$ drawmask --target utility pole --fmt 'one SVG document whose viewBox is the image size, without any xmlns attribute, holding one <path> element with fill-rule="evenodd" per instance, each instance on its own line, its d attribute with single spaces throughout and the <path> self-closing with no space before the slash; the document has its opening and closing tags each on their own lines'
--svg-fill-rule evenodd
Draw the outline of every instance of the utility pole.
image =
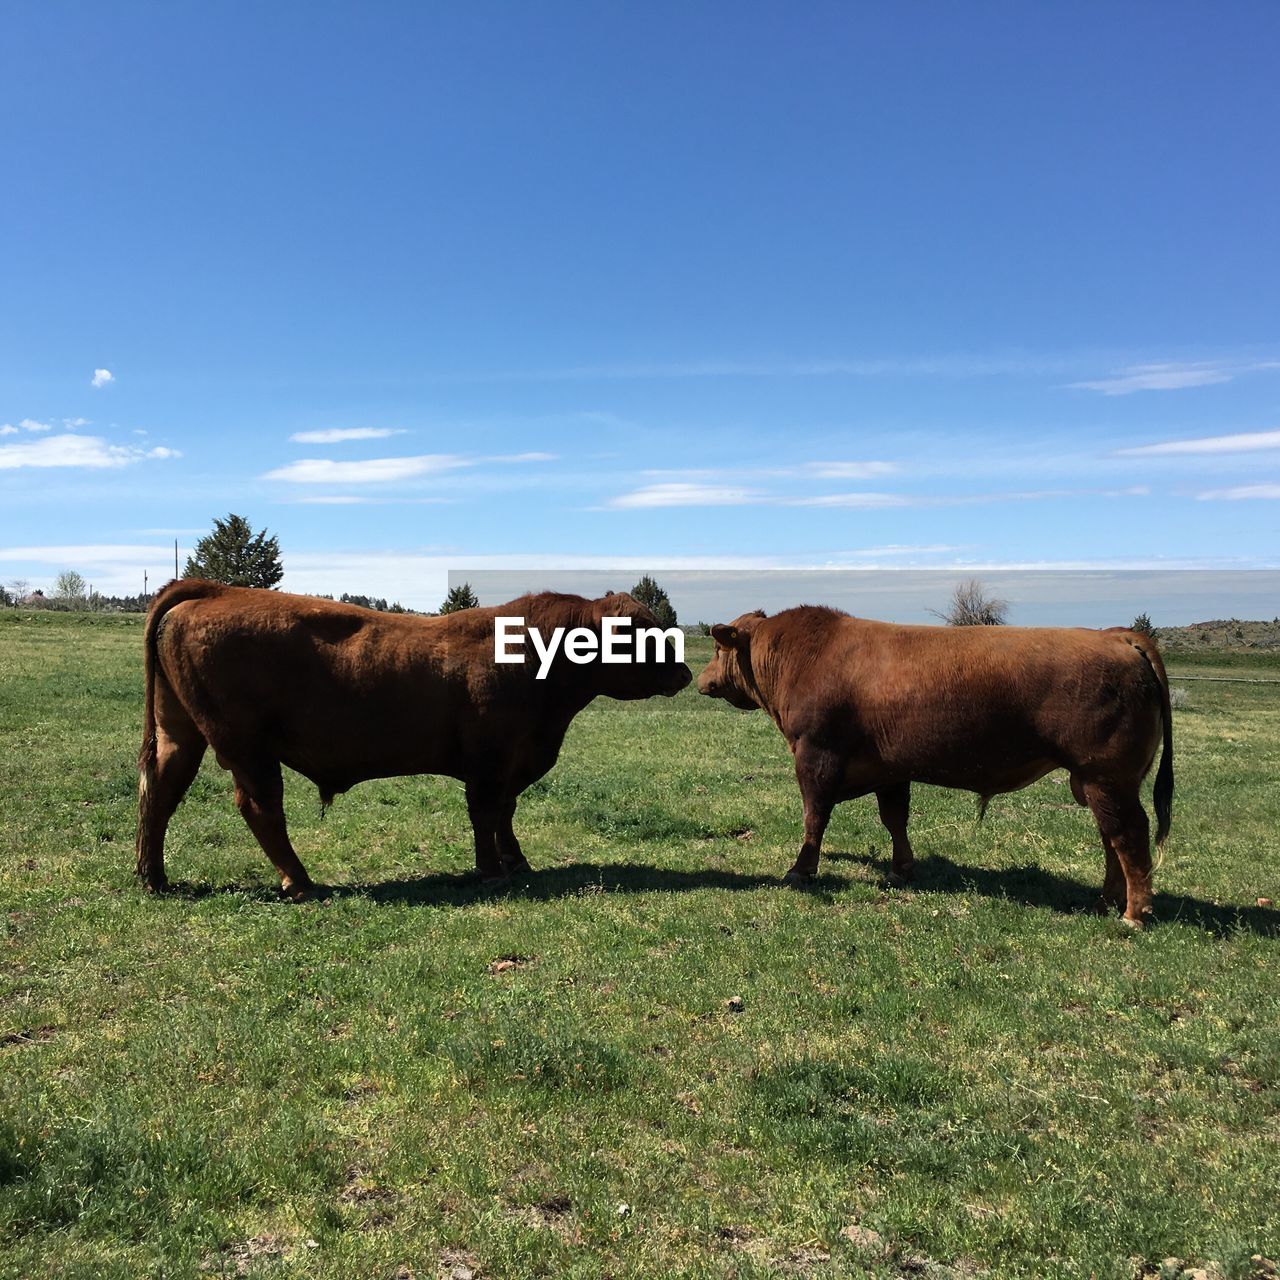
<svg viewBox="0 0 1280 1280">
<path fill-rule="evenodd" d="M 147 598 L 148 592 L 148 574 L 146 570 L 144 570 L 144 586 L 143 597 L 144 603 Z"/>
</svg>

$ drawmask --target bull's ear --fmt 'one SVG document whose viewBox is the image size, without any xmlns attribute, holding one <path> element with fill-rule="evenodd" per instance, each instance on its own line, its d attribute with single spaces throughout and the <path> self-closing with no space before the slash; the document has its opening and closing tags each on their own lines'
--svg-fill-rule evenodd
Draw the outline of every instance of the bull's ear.
<svg viewBox="0 0 1280 1280">
<path fill-rule="evenodd" d="M 634 618 L 648 616 L 644 607 L 627 592 L 611 592 L 594 601 L 597 616 L 625 616 Z"/>
<path fill-rule="evenodd" d="M 711 635 L 720 646 L 727 649 L 736 649 L 743 637 L 738 628 L 730 624 L 714 624 L 711 629 Z"/>
</svg>

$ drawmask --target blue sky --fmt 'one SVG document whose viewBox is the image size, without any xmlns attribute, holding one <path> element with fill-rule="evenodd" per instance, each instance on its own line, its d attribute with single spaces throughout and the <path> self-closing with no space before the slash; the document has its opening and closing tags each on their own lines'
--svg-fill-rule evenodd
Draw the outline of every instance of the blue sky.
<svg viewBox="0 0 1280 1280">
<path fill-rule="evenodd" d="M 1280 11 L 1275 5 L 518 4 L 67 5 L 10 6 L 0 20 L 0 283 L 0 577 L 44 584 L 73 567 L 107 590 L 136 590 L 228 510 L 280 535 L 290 587 L 437 603 L 448 567 L 507 564 L 1280 567 L 1280 368 L 1276 61 Z"/>
</svg>

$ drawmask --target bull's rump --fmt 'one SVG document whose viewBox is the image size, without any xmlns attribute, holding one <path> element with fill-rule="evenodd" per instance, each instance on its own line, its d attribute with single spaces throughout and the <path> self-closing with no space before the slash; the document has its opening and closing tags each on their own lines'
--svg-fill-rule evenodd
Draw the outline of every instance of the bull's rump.
<svg viewBox="0 0 1280 1280">
<path fill-rule="evenodd" d="M 469 696 L 464 649 L 430 619 L 402 617 L 276 593 L 264 599 L 256 593 L 229 592 L 222 596 L 177 604 L 165 616 L 156 647 L 159 671 L 170 691 L 219 755 L 231 761 L 278 760 L 329 790 L 341 790 L 365 778 L 424 772 L 452 772 L 447 766 L 463 752 L 459 736 L 468 718 L 457 713 Z"/>
<path fill-rule="evenodd" d="M 822 718 L 822 736 L 841 739 L 850 756 L 850 787 L 869 772 L 989 794 L 1016 789 L 1060 766 L 1082 776 L 1141 777 L 1148 771 L 1161 737 L 1161 688 L 1152 667 L 1123 631 L 1106 633 L 1078 629 L 901 627 L 849 619 L 831 636 L 823 672 L 814 670 L 812 704 L 802 719 Z"/>
</svg>

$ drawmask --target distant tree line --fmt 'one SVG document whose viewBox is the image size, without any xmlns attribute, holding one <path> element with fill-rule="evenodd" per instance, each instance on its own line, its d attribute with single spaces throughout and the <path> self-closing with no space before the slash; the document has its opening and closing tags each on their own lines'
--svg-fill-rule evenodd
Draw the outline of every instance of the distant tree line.
<svg viewBox="0 0 1280 1280">
<path fill-rule="evenodd" d="M 141 593 L 134 595 L 109 595 L 93 590 L 87 586 L 72 595 L 56 588 L 53 594 L 47 595 L 40 589 L 32 590 L 26 580 L 14 580 L 0 588 L 0 606 L 29 608 L 60 612 L 132 613 L 146 611 L 149 598 Z"/>
</svg>

